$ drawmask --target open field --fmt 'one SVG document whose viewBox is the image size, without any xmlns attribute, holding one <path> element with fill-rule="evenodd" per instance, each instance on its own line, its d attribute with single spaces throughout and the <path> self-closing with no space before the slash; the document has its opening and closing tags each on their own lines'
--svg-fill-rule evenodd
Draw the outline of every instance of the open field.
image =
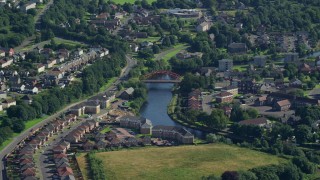
<svg viewBox="0 0 320 180">
<path fill-rule="evenodd" d="M 115 0 L 114 2 L 118 3 L 119 4 L 123 4 L 127 2 L 128 3 L 135 4 L 133 3 L 137 0 Z M 150 5 L 151 3 L 157 1 L 155 0 L 147 0 L 147 1 Z"/>
<path fill-rule="evenodd" d="M 133 150 L 127 150 L 97 153 L 96 157 L 104 161 L 104 168 L 108 179 L 184 179 L 201 179 L 202 176 L 207 176 L 211 174 L 220 175 L 227 170 L 246 170 L 255 167 L 271 164 L 278 164 L 286 161 L 285 159 L 244 148 L 222 144 L 207 144 L 209 145 L 186 146 L 169 147 L 163 148 L 156 147 L 144 148 Z M 77 158 L 82 172 L 87 173 L 86 165 L 83 154 Z"/>
</svg>

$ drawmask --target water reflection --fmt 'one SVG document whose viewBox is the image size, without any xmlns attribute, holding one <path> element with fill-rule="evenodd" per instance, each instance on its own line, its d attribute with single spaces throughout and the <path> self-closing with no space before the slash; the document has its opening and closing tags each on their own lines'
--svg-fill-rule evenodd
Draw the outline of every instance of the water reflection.
<svg viewBox="0 0 320 180">
<path fill-rule="evenodd" d="M 142 108 L 140 112 L 141 115 L 151 120 L 154 126 L 157 125 L 180 126 L 184 127 L 178 123 L 177 123 L 170 118 L 167 113 L 167 107 L 171 101 L 172 95 L 171 91 L 174 85 L 175 84 L 165 83 L 149 83 L 147 84 L 148 90 L 148 101 Z M 185 127 L 186 128 L 187 129 L 197 137 L 201 138 L 205 138 L 205 133 L 204 133 L 200 131 Z"/>
</svg>

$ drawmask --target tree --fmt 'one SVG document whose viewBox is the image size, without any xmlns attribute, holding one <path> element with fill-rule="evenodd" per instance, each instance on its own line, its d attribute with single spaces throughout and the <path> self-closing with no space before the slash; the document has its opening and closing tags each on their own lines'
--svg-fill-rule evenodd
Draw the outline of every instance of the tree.
<svg viewBox="0 0 320 180">
<path fill-rule="evenodd" d="M 309 174 L 313 174 L 315 172 L 316 168 L 316 166 L 312 163 L 307 160 L 307 158 L 303 157 L 295 157 L 292 159 L 292 163 L 297 166 L 297 167 L 301 169 L 302 172 Z"/>
<path fill-rule="evenodd" d="M 308 141 L 311 137 L 312 136 L 311 129 L 311 128 L 305 125 L 301 125 L 297 126 L 297 127 L 294 132 L 296 139 L 298 143 L 304 143 Z"/>
<path fill-rule="evenodd" d="M 207 126 L 211 127 L 212 128 L 218 129 L 222 129 L 226 127 L 228 122 L 228 118 L 227 118 L 222 110 L 218 109 L 214 109 L 211 114 L 210 117 L 207 122 L 205 122 Z"/>
<path fill-rule="evenodd" d="M 238 171 L 239 176 L 239 180 L 258 180 L 257 176 L 253 173 L 249 171 Z"/>
<path fill-rule="evenodd" d="M 247 112 L 250 118 L 253 119 L 258 117 L 259 113 L 257 109 L 251 108 L 247 110 Z"/>
<path fill-rule="evenodd" d="M 170 39 L 170 38 L 171 37 L 168 36 L 164 37 L 162 41 L 162 45 L 165 46 L 170 47 L 172 45 Z"/>
<path fill-rule="evenodd" d="M 224 180 L 239 180 L 239 176 L 238 172 L 234 171 L 226 171 L 221 175 L 221 179 Z"/>
<path fill-rule="evenodd" d="M 154 54 L 158 54 L 160 51 L 160 47 L 157 45 L 153 45 L 152 48 Z"/>
<path fill-rule="evenodd" d="M 16 119 L 12 119 L 13 123 L 13 125 L 12 129 L 15 133 L 19 133 L 23 131 L 25 128 L 25 124 L 22 120 Z"/>
<path fill-rule="evenodd" d="M 298 167 L 292 164 L 293 163 L 289 163 L 284 166 L 283 172 L 280 173 L 279 178 L 282 179 L 299 180 L 302 178 L 301 173 L 300 173 L 298 168 L 296 168 Z"/>
</svg>

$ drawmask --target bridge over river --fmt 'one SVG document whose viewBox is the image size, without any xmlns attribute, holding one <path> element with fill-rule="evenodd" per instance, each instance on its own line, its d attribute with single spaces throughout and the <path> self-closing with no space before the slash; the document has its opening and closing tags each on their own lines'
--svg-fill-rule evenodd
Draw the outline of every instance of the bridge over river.
<svg viewBox="0 0 320 180">
<path fill-rule="evenodd" d="M 162 71 L 155 71 L 151 73 L 144 75 L 141 79 L 142 82 L 147 83 L 180 83 L 182 78 L 179 74 L 170 71 L 164 70 L 160 70 Z M 161 77 L 165 77 L 166 78 L 161 78 Z"/>
</svg>

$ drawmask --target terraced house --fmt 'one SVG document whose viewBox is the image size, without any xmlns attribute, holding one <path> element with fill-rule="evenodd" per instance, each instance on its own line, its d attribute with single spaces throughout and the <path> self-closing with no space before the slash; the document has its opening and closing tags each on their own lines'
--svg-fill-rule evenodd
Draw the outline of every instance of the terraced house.
<svg viewBox="0 0 320 180">
<path fill-rule="evenodd" d="M 153 127 L 152 132 L 152 137 L 159 138 L 169 139 L 177 141 L 180 143 L 185 144 L 193 144 L 194 137 L 189 131 L 184 128 L 180 127 L 170 126 L 156 125 L 158 126 Z"/>
</svg>

